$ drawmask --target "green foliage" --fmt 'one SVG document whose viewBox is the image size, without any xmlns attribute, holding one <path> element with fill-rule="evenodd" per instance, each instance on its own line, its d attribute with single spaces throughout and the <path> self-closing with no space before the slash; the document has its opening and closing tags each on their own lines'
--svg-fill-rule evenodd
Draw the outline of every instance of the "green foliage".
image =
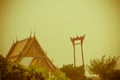
<svg viewBox="0 0 120 80">
<path fill-rule="evenodd" d="M 0 57 L 0 79 L 4 80 L 2 79 L 4 78 L 6 73 L 8 70 L 7 69 L 7 65 L 8 67 L 9 63 L 1 54 Z"/>
<path fill-rule="evenodd" d="M 43 67 L 38 67 L 34 66 L 33 68 L 33 66 L 29 68 L 26 67 L 20 64 L 16 63 L 11 63 L 7 61 L 7 59 L 0 55 L 0 80 L 45 80 L 46 75 L 44 78 L 44 76 L 42 76 L 46 74 L 44 74 L 42 74 L 46 72 L 45 69 L 41 68 Z"/>
<path fill-rule="evenodd" d="M 57 69 L 54 75 L 54 78 L 51 80 L 71 80 L 65 76 L 65 73 L 61 72 L 58 68 L 58 71 Z"/>
<path fill-rule="evenodd" d="M 110 78 L 108 77 L 112 76 L 112 74 L 115 70 L 117 66 L 117 63 L 118 57 L 110 57 L 106 58 L 106 56 L 102 56 L 102 58 L 100 59 L 95 59 L 90 61 L 90 66 L 88 66 L 88 69 L 91 74 L 96 74 L 100 76 L 100 78 L 104 80 Z"/>
<path fill-rule="evenodd" d="M 109 80 L 120 80 L 120 69 L 116 69 L 112 74 L 112 76 L 110 76 Z"/>
<path fill-rule="evenodd" d="M 46 78 L 47 79 L 49 75 L 48 72 L 49 71 L 45 68 L 39 65 L 40 66 L 36 65 L 32 65 L 29 67 L 30 73 L 31 71 L 32 77 L 33 75 L 35 79 L 45 80 L 44 79 Z"/>
<path fill-rule="evenodd" d="M 24 66 L 17 63 L 12 63 L 12 64 L 8 66 L 8 73 L 7 71 L 5 78 L 4 76 L 4 80 L 32 80 L 30 79 L 35 80 L 45 80 L 45 79 L 42 74 L 44 71 L 42 73 L 42 68 L 37 66 L 33 66 L 29 68 L 27 68 Z"/>
<path fill-rule="evenodd" d="M 60 70 L 65 73 L 66 76 L 72 80 L 84 80 L 85 78 L 85 74 L 84 67 L 82 66 L 76 67 L 72 67 L 74 66 L 70 64 L 68 65 L 64 65 Z"/>
<path fill-rule="evenodd" d="M 84 80 L 86 79 L 85 74 L 84 66 L 74 67 L 73 65 L 69 64 L 70 65 L 65 65 L 61 68 L 56 70 L 57 71 L 50 76 L 49 72 L 45 67 L 38 65 L 40 66 L 36 65 L 33 65 L 29 67 L 26 67 L 20 64 L 16 63 L 12 63 L 8 62 L 8 60 L 2 56 L 0 54 L 0 79 L 3 80 Z M 120 80 L 120 70 L 115 68 L 117 67 L 117 63 L 118 57 L 110 57 L 106 58 L 106 56 L 104 56 L 100 59 L 95 59 L 90 61 L 90 66 L 88 66 L 88 69 L 91 74 L 96 74 L 100 76 L 102 80 Z"/>
<path fill-rule="evenodd" d="M 13 63 L 9 65 L 8 68 L 8 72 L 7 70 L 6 74 L 4 78 L 4 80 L 26 80 L 30 79 L 30 74 L 28 69 L 24 66 L 17 63 Z"/>
</svg>

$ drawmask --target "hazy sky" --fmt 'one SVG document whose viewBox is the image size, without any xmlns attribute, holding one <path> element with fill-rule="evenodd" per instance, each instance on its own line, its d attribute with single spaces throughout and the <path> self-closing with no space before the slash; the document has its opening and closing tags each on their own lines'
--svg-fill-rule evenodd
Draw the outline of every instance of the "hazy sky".
<svg viewBox="0 0 120 80">
<path fill-rule="evenodd" d="M 84 47 L 84 52 L 85 64 L 88 64 L 90 60 L 95 58 L 96 57 L 98 58 L 105 54 L 109 56 L 109 55 L 116 56 L 120 55 L 120 1 L 118 0 L 0 0 L 0 7 L 1 11 L 0 18 L 1 19 L 0 24 L 0 37 L 1 35 L 0 44 L 0 53 L 6 55 L 8 52 L 13 42 L 13 38 L 15 42 L 17 36 L 18 41 L 29 37 L 31 31 L 32 31 L 34 36 L 34 32 L 36 33 L 35 35 L 45 52 L 47 52 L 48 57 L 51 59 L 53 58 L 53 63 L 57 66 L 61 66 L 64 64 L 72 64 L 73 62 L 73 49 L 72 44 L 69 37 L 74 37 L 78 35 L 81 35 L 86 34 L 83 47 Z M 80 46 L 76 46 L 77 64 L 77 65 L 81 65 L 81 59 Z"/>
</svg>

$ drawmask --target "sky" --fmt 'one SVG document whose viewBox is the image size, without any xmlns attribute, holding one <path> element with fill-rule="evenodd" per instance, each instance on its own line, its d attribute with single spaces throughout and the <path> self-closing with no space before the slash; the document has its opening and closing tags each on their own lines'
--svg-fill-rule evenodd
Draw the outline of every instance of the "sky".
<svg viewBox="0 0 120 80">
<path fill-rule="evenodd" d="M 53 63 L 57 66 L 61 66 L 64 64 L 73 64 L 73 47 L 69 37 L 72 37 L 81 36 L 85 34 L 86 35 L 83 44 L 84 54 L 85 64 L 89 64 L 89 61 L 93 59 L 102 57 L 103 55 L 112 56 L 120 56 L 120 5 L 120 1 L 118 0 L 0 0 L 0 37 L 1 35 L 0 44 L 0 53 L 5 56 L 6 56 L 13 42 L 13 41 L 25 39 L 29 37 L 31 32 L 33 37 L 34 33 L 34 31 L 37 39 L 49 58 L 52 60 L 53 58 Z M 82 59 L 81 54 L 80 47 L 78 44 L 76 47 L 76 54 L 77 66 L 82 65 Z"/>
</svg>

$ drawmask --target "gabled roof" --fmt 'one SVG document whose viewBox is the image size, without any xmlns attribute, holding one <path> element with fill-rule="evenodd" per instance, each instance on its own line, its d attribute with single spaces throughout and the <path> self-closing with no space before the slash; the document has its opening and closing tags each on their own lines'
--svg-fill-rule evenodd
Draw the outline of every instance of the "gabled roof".
<svg viewBox="0 0 120 80">
<path fill-rule="evenodd" d="M 43 49 L 42 49 L 35 36 L 34 37 L 30 37 L 26 39 L 20 41 L 16 41 L 16 43 L 13 43 L 13 44 L 9 51 L 7 56 L 5 57 L 12 62 L 19 62 L 20 64 L 20 62 L 23 58 L 24 57 L 33 57 L 33 59 L 31 63 L 31 65 L 35 64 L 39 64 L 45 66 L 49 71 L 54 72 L 56 68 L 49 58 L 47 57 Z"/>
<path fill-rule="evenodd" d="M 7 58 L 11 58 L 19 55 L 23 50 L 26 45 L 26 44 L 28 41 L 28 39 L 24 39 L 26 40 L 16 41 L 16 43 L 13 43 L 13 44 L 9 51 L 7 56 L 5 57 Z"/>
<path fill-rule="evenodd" d="M 49 69 L 50 72 L 55 72 L 56 67 L 54 65 L 50 60 L 51 59 L 47 58 L 46 54 L 45 56 L 41 58 L 42 57 L 35 57 L 32 61 L 30 65 L 40 65 L 44 66 L 48 69 Z M 51 64 L 52 64 L 52 65 L 51 66 Z"/>
</svg>

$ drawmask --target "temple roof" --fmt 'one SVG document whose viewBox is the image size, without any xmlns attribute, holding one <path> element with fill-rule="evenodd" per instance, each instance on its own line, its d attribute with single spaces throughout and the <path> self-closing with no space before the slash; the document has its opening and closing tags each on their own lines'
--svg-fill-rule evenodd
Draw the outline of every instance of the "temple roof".
<svg viewBox="0 0 120 80">
<path fill-rule="evenodd" d="M 17 41 L 14 43 L 13 44 L 10 49 L 6 57 L 6 58 L 12 62 L 19 62 L 20 63 L 24 57 L 32 57 L 33 60 L 31 61 L 30 65 L 39 64 L 46 67 L 49 71 L 54 72 L 56 68 L 49 58 L 48 58 L 46 54 L 38 42 L 35 36 L 34 37 L 30 37 L 26 39 L 18 41 Z"/>
<path fill-rule="evenodd" d="M 10 57 L 18 56 L 23 50 L 25 46 L 28 41 L 28 39 L 24 39 L 26 40 L 16 41 L 16 43 L 13 43 L 13 44 L 7 56 L 7 58 L 12 58 Z"/>
</svg>

